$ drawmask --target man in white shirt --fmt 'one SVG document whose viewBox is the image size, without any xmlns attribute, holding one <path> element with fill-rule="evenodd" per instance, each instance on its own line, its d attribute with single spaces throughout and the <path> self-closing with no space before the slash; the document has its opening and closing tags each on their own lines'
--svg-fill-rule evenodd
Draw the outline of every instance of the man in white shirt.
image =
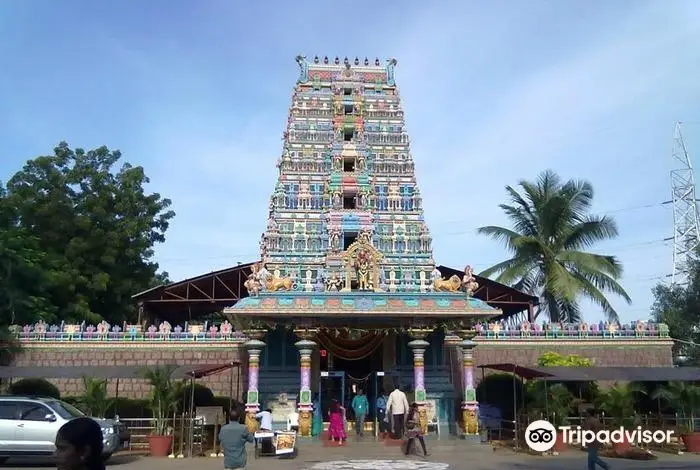
<svg viewBox="0 0 700 470">
<path fill-rule="evenodd" d="M 272 431 L 272 410 L 268 408 L 256 414 L 256 418 L 260 420 L 260 431 Z M 274 450 L 273 441 L 271 437 L 267 437 L 260 439 L 261 451 L 267 455 L 274 454 Z"/>
<path fill-rule="evenodd" d="M 266 431 L 272 431 L 272 409 L 266 409 L 256 414 L 256 418 L 260 420 L 260 429 Z"/>
<path fill-rule="evenodd" d="M 393 427 L 392 437 L 395 439 L 402 439 L 404 434 L 405 418 L 409 410 L 409 406 L 407 398 L 404 392 L 396 385 L 394 391 L 389 396 L 387 403 L 387 412 L 391 414 Z"/>
<path fill-rule="evenodd" d="M 299 413 L 295 411 L 293 411 L 288 415 L 287 422 L 287 430 L 289 431 L 293 431 L 298 432 L 299 426 Z"/>
</svg>

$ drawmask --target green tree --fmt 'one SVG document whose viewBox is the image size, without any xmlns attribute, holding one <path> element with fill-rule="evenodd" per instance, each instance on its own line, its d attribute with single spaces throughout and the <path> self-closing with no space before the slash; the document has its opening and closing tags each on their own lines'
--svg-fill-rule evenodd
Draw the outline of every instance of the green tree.
<svg viewBox="0 0 700 470">
<path fill-rule="evenodd" d="M 103 146 L 94 150 L 71 149 L 66 143 L 60 143 L 52 155 L 38 157 L 27 162 L 24 167 L 9 180 L 2 198 L 6 222 L 12 229 L 8 235 L 12 242 L 9 253 L 0 253 L 0 259 L 14 268 L 5 272 L 10 288 L 1 288 L 2 308 L 11 312 L 22 311 L 23 318 L 53 317 L 61 320 L 97 322 L 104 319 L 110 322 L 133 321 L 137 316 L 130 296 L 154 285 L 158 266 L 152 259 L 154 244 L 164 241 L 164 234 L 174 213 L 168 209 L 172 202 L 156 193 L 148 194 L 143 187 L 149 182 L 142 168 L 125 163 L 119 169 L 115 168 L 122 155 Z M 15 287 L 26 285 L 25 277 L 35 278 L 36 293 Z"/>
<path fill-rule="evenodd" d="M 619 234 L 614 220 L 606 216 L 600 217 L 589 214 L 594 194 L 590 182 L 570 180 L 564 183 L 553 171 L 546 171 L 534 182 L 524 180 L 519 182 L 522 194 L 510 186 L 505 186 L 511 202 L 500 206 L 512 223 L 513 229 L 496 226 L 479 227 L 478 232 L 503 243 L 512 254 L 511 258 L 495 265 L 480 274 L 487 277 L 497 274 L 497 281 L 540 297 L 542 301 L 537 315 L 544 313 L 554 322 L 563 321 L 576 322 L 582 320 L 579 302 L 582 297 L 587 298 L 600 306 L 609 320 L 618 321 L 618 314 L 603 293 L 607 291 L 620 296 L 631 304 L 631 299 L 618 282 L 622 274 L 622 267 L 616 257 L 584 252 L 598 242 L 614 238 Z"/>
<path fill-rule="evenodd" d="M 700 347 L 696 346 L 700 343 L 700 262 L 694 261 L 690 266 L 688 282 L 686 286 L 659 284 L 652 289 L 654 300 L 651 309 L 651 320 L 657 323 L 665 323 L 669 328 L 669 335 L 673 338 L 681 341 L 674 342 L 674 354 L 687 357 L 691 363 L 696 365 L 700 364 Z"/>
</svg>

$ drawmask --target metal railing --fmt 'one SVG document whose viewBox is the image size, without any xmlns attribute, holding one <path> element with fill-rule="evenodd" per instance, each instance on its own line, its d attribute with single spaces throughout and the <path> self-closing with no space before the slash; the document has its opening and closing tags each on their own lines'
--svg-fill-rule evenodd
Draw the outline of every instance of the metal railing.
<svg viewBox="0 0 700 470">
<path fill-rule="evenodd" d="M 185 415 L 167 420 L 167 427 L 173 435 L 173 443 L 172 454 L 179 455 L 193 456 L 202 455 L 205 449 L 214 446 L 215 438 L 212 426 L 204 426 L 202 418 L 192 418 Z M 124 418 L 120 417 L 119 422 L 129 431 L 130 437 L 128 450 L 133 451 L 147 450 L 149 446 L 148 437 L 153 434 L 155 427 L 153 418 Z"/>
</svg>

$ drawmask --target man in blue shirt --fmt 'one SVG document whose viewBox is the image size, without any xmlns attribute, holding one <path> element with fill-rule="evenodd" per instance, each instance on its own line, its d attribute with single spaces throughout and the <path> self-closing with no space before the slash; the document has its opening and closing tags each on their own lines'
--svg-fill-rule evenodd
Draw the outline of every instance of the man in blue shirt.
<svg viewBox="0 0 700 470">
<path fill-rule="evenodd" d="M 362 436 L 364 435 L 364 425 L 369 406 L 367 399 L 363 392 L 363 390 L 359 389 L 356 396 L 352 400 L 351 406 L 353 410 L 355 418 L 355 423 L 356 431 L 357 435 Z"/>
<path fill-rule="evenodd" d="M 240 415 L 238 410 L 234 408 L 230 411 L 228 424 L 223 426 L 219 433 L 219 441 L 224 453 L 224 466 L 226 470 L 245 468 L 247 461 L 247 454 L 245 444 L 254 442 L 254 436 L 248 432 L 247 427 L 239 422 Z"/>
<path fill-rule="evenodd" d="M 382 390 L 380 394 L 376 400 L 376 413 L 380 436 L 385 438 L 389 428 L 386 418 L 388 396 L 386 391 Z"/>
</svg>

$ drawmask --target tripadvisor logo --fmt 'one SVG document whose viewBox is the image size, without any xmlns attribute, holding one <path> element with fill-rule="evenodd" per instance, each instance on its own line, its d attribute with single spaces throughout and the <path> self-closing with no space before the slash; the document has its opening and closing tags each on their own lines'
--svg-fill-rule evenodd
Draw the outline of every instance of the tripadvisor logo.
<svg viewBox="0 0 700 470">
<path fill-rule="evenodd" d="M 538 420 L 531 423 L 527 428 L 525 434 L 525 440 L 529 448 L 537 452 L 547 452 L 555 446 L 557 433 L 562 434 L 562 443 L 567 444 L 586 445 L 597 441 L 603 444 L 628 442 L 632 444 L 669 443 L 675 431 L 658 431 L 644 430 L 639 426 L 633 430 L 627 430 L 622 427 L 611 431 L 605 430 L 597 432 L 583 429 L 579 426 L 561 426 L 557 428 L 549 422 L 544 420 Z"/>
</svg>

